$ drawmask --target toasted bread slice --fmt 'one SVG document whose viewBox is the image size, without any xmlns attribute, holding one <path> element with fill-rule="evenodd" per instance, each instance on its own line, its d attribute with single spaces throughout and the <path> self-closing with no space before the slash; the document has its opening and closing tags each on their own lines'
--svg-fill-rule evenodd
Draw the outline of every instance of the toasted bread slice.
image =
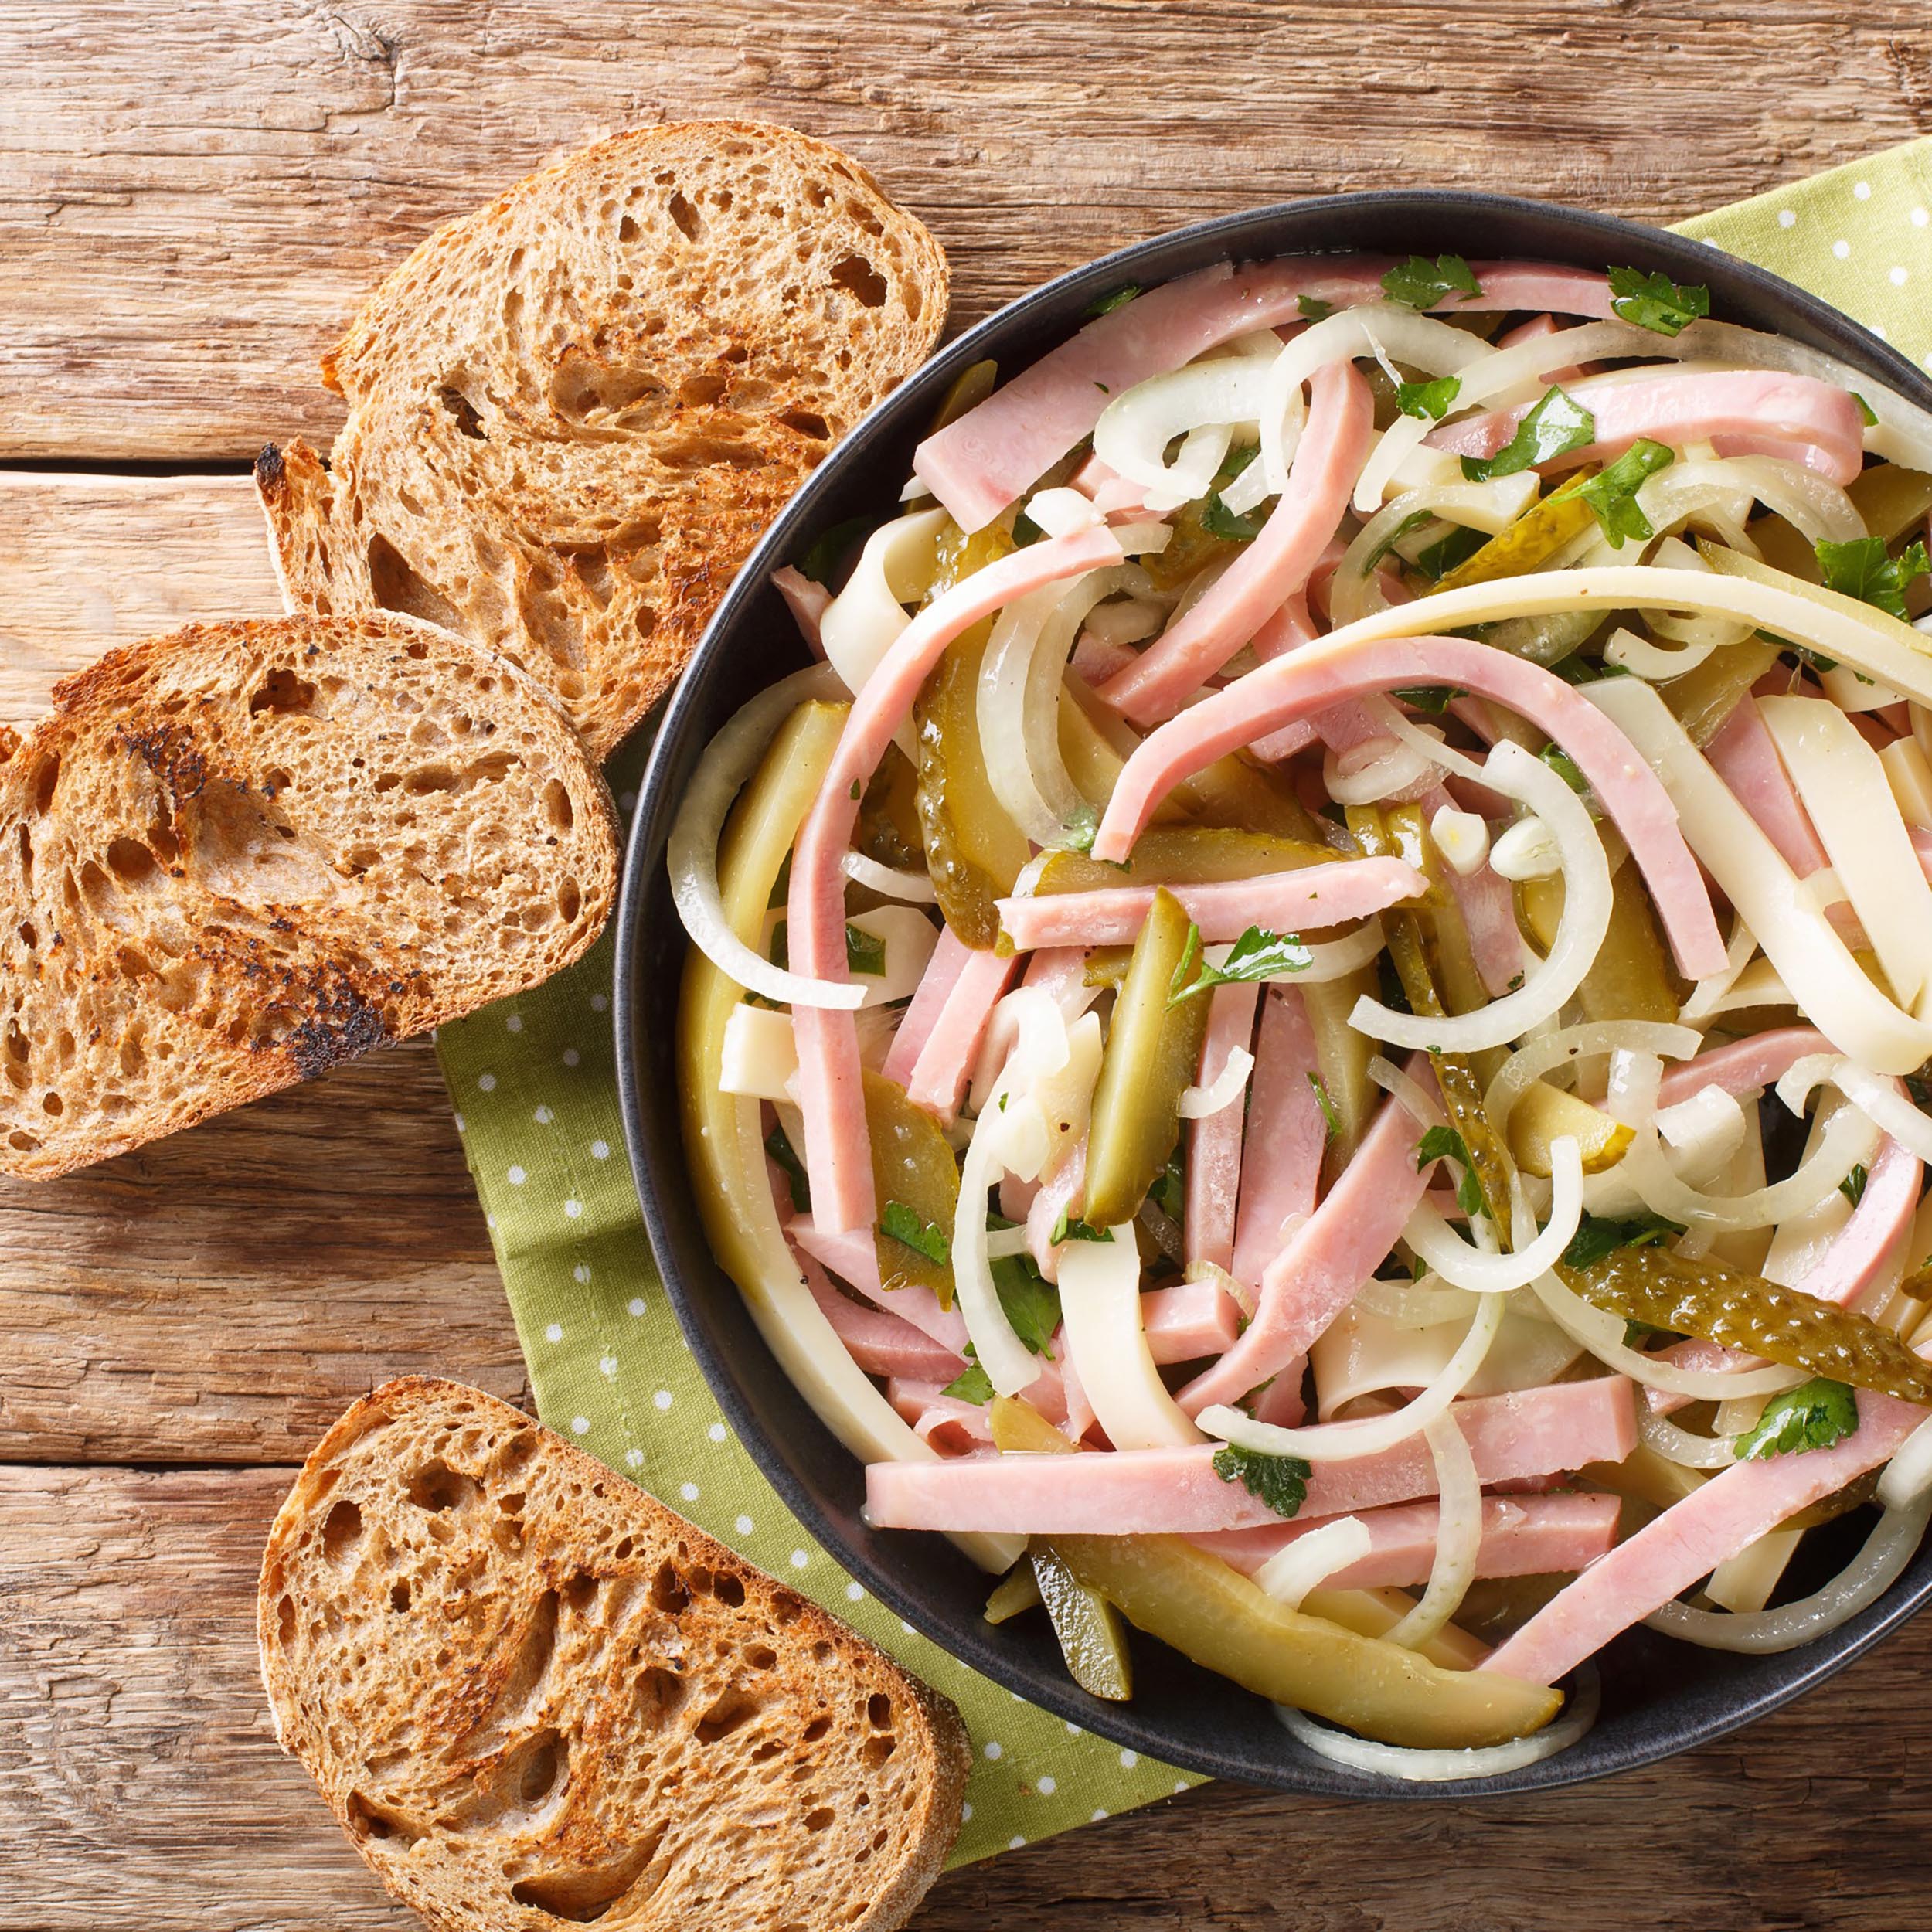
<svg viewBox="0 0 1932 1932">
<path fill-rule="evenodd" d="M 312 1451 L 270 1532 L 257 1609 L 263 1672 L 281 1743 L 304 1764 L 359 1852 L 390 1890 L 446 1932 L 531 1932 L 568 1921 L 692 1931 L 886 1932 L 903 1923 L 937 1874 L 959 1825 L 970 1751 L 956 1710 L 870 1645 L 558 1437 L 491 1396 L 448 1382 L 410 1377 L 387 1384 L 352 1407 Z"/>
<path fill-rule="evenodd" d="M 583 953 L 604 925 L 616 889 L 615 825 L 604 785 L 553 697 L 515 667 L 428 624 L 382 614 L 375 617 L 206 624 L 114 650 L 55 690 L 55 708 L 0 764 L 0 1172 L 47 1177 L 104 1158 L 539 981 Z"/>
<path fill-rule="evenodd" d="M 634 132 L 600 143 L 522 181 L 485 209 L 439 229 L 374 293 L 324 369 L 349 407 L 328 467 L 302 442 L 264 451 L 256 473 L 289 609 L 328 614 L 388 607 L 432 620 L 508 655 L 552 685 L 595 753 L 606 755 L 678 676 L 716 605 L 762 530 L 832 444 L 929 353 L 944 321 L 949 284 L 944 253 L 922 225 L 889 202 L 864 170 L 825 144 L 781 127 L 700 121 Z"/>
</svg>

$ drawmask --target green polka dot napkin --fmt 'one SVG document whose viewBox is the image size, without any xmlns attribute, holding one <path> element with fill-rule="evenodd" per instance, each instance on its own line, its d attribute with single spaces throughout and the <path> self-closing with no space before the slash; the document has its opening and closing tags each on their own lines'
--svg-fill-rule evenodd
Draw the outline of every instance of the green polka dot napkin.
<svg viewBox="0 0 1932 1932">
<path fill-rule="evenodd" d="M 439 1050 L 543 1419 L 757 1563 L 841 1615 L 957 1702 L 974 1738 L 975 1769 L 954 1863 L 964 1863 L 1186 1788 L 1192 1777 L 1119 1750 L 1014 1697 L 919 1636 L 853 1583 L 787 1511 L 726 1425 L 685 1346 L 655 1271 L 621 1143 L 610 1014 L 612 947 L 607 938 L 577 967 L 539 989 L 443 1029 Z M 1932 141 L 1925 141 L 1685 224 L 1685 232 L 1765 265 L 1833 301 L 1908 355 L 1932 362 Z M 642 753 L 633 747 L 611 774 L 627 814 Z"/>
</svg>

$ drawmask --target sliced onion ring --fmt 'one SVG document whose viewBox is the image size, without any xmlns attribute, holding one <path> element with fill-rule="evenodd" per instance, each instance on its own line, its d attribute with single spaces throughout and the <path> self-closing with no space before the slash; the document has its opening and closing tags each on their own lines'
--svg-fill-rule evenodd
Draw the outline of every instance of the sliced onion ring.
<svg viewBox="0 0 1932 1932">
<path fill-rule="evenodd" d="M 1453 1287 L 1478 1294 L 1502 1294 L 1528 1286 L 1556 1265 L 1577 1231 L 1583 1210 L 1583 1171 L 1579 1145 L 1573 1135 L 1563 1135 L 1551 1142 L 1553 1185 L 1549 1222 L 1534 1238 L 1511 1253 L 1486 1253 L 1459 1238 L 1441 1215 L 1426 1202 L 1419 1204 L 1404 1226 L 1402 1237 L 1431 1269 Z"/>
<path fill-rule="evenodd" d="M 903 871 L 880 864 L 855 850 L 846 852 L 842 862 L 843 872 L 855 883 L 886 897 L 915 903 L 936 903 L 937 896 L 928 876 L 922 872 Z"/>
</svg>

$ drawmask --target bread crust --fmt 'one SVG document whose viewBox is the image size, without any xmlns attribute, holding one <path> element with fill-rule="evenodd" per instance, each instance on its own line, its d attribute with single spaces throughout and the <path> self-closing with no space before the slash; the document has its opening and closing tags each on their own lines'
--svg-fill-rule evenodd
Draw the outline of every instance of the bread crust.
<svg viewBox="0 0 1932 1932">
<path fill-rule="evenodd" d="M 958 1826 L 971 1754 L 957 1711 L 860 1637 L 510 1406 L 460 1384 L 410 1376 L 379 1388 L 342 1417 L 312 1451 L 271 1528 L 262 1568 L 257 1617 L 263 1675 L 280 1742 L 308 1767 L 352 1843 L 388 1888 L 445 1932 L 529 1932 L 570 1922 L 656 1927 L 895 1932 L 937 1875 Z"/>
<path fill-rule="evenodd" d="M 304 442 L 264 449 L 255 474 L 288 608 L 322 614 L 390 608 L 430 619 L 512 657 L 554 689 L 595 754 L 607 756 L 672 685 L 756 539 L 833 443 L 929 354 L 944 321 L 949 281 L 944 253 L 924 227 L 888 200 L 864 169 L 825 144 L 781 126 L 709 121 L 631 131 L 566 158 L 432 234 L 372 295 L 322 369 L 349 409 L 327 464 Z"/>
<path fill-rule="evenodd" d="M 56 688 L 53 707 L 0 767 L 0 1172 L 39 1179 L 67 1172 L 321 1073 L 342 1059 L 424 1030 L 536 983 L 581 956 L 606 922 L 617 889 L 616 824 L 606 787 L 553 696 L 513 665 L 428 624 L 389 614 L 199 624 L 116 649 Z"/>
</svg>

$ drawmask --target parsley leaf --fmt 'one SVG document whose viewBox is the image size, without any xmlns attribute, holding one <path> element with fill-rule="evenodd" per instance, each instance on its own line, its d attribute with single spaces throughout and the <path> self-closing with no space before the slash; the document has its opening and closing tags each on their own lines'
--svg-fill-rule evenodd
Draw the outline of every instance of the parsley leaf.
<svg viewBox="0 0 1932 1932">
<path fill-rule="evenodd" d="M 1303 294 L 1297 297 L 1298 307 L 1301 316 L 1311 322 L 1318 322 L 1326 319 L 1335 312 L 1335 304 L 1311 296 Z"/>
<path fill-rule="evenodd" d="M 1391 689 L 1389 695 L 1419 712 L 1431 715 L 1444 715 L 1454 699 L 1468 695 L 1460 688 L 1450 685 L 1423 685 Z"/>
<path fill-rule="evenodd" d="M 1612 312 L 1620 318 L 1653 332 L 1675 337 L 1692 321 L 1709 315 L 1709 290 L 1703 286 L 1675 284 L 1660 270 L 1648 274 L 1630 267 L 1609 270 Z"/>
<path fill-rule="evenodd" d="M 1332 1141 L 1340 1135 L 1342 1128 L 1340 1118 L 1332 1100 L 1318 1074 L 1312 1070 L 1308 1070 L 1308 1078 L 1323 1116 L 1325 1125 L 1325 1140 Z"/>
<path fill-rule="evenodd" d="M 806 1170 L 791 1144 L 782 1125 L 777 1124 L 766 1138 L 764 1145 L 767 1155 L 787 1175 L 794 1211 L 801 1214 L 811 1212 L 811 1202 Z"/>
<path fill-rule="evenodd" d="M 883 1205 L 879 1224 L 882 1232 L 936 1264 L 944 1265 L 950 1260 L 950 1238 L 946 1229 L 926 1219 L 906 1203 L 889 1199 Z"/>
<path fill-rule="evenodd" d="M 1829 1447 L 1857 1430 L 1859 1417 L 1854 1392 L 1849 1386 L 1820 1376 L 1771 1398 L 1755 1427 L 1734 1439 L 1733 1451 L 1736 1460 L 1763 1459 L 1784 1453 L 1801 1453 Z"/>
<path fill-rule="evenodd" d="M 1439 1158 L 1450 1158 L 1459 1163 L 1462 1171 L 1457 1189 L 1457 1203 L 1464 1213 L 1473 1216 L 1485 1212 L 1483 1199 L 1471 1155 L 1462 1135 L 1457 1130 L 1443 1125 L 1429 1128 L 1422 1136 L 1417 1151 L 1417 1167 L 1419 1172 Z"/>
<path fill-rule="evenodd" d="M 1070 1219 L 1066 1210 L 1063 1209 L 1049 1233 L 1049 1243 L 1054 1245 L 1070 1240 L 1097 1243 L 1111 1242 L 1114 1238 L 1111 1229 L 1105 1226 L 1097 1227 L 1083 1220 Z"/>
<path fill-rule="evenodd" d="M 1416 557 L 1417 566 L 1434 580 L 1440 580 L 1481 549 L 1490 539 L 1482 531 L 1466 526 L 1456 526 L 1437 542 L 1424 548 Z"/>
<path fill-rule="evenodd" d="M 1142 292 L 1139 286 L 1129 284 L 1097 298 L 1089 304 L 1084 312 L 1087 318 L 1096 319 L 1118 310 L 1136 298 Z"/>
<path fill-rule="evenodd" d="M 1043 1278 L 1029 1257 L 1018 1254 L 992 1260 L 989 1267 L 1002 1309 L 1012 1328 L 1031 1352 L 1041 1355 L 1051 1355 L 1051 1339 L 1061 1320 L 1061 1305 L 1058 1289 Z"/>
<path fill-rule="evenodd" d="M 1308 1462 L 1299 1457 L 1274 1455 L 1230 1444 L 1216 1451 L 1210 1465 L 1223 1482 L 1238 1481 L 1279 1517 L 1294 1518 L 1306 1500 L 1308 1484 L 1313 1471 Z"/>
<path fill-rule="evenodd" d="M 1405 536 L 1434 520 L 1433 512 L 1420 509 L 1406 516 L 1377 543 L 1362 562 L 1360 574 L 1365 577 L 1371 574 Z"/>
<path fill-rule="evenodd" d="M 1864 397 L 1857 392 L 1852 392 L 1852 398 L 1859 410 L 1862 422 L 1865 427 L 1872 427 L 1877 424 L 1879 419 L 1876 413 Z"/>
<path fill-rule="evenodd" d="M 1600 660 L 1585 658 L 1580 653 L 1575 653 L 1549 667 L 1554 674 L 1573 686 L 1631 675 L 1623 667 Z"/>
<path fill-rule="evenodd" d="M 1258 505 L 1250 512 L 1239 514 L 1228 509 L 1220 493 L 1259 456 L 1259 444 L 1247 444 L 1235 448 L 1223 463 L 1214 480 L 1214 487 L 1203 502 L 1198 516 L 1200 527 L 1206 534 L 1226 540 L 1246 542 L 1257 536 L 1267 521 L 1267 512 L 1264 505 Z"/>
<path fill-rule="evenodd" d="M 1559 386 L 1553 386 L 1520 420 L 1509 441 L 1489 457 L 1461 457 L 1461 465 L 1466 480 L 1481 481 L 1520 473 L 1595 441 L 1596 424 L 1592 413 L 1576 403 Z"/>
<path fill-rule="evenodd" d="M 1896 560 L 1888 556 L 1883 539 L 1871 536 L 1839 543 L 1821 539 L 1814 546 L 1825 587 L 1876 607 L 1903 621 L 1908 617 L 1903 594 L 1913 580 L 1932 569 L 1924 540 L 1918 539 Z"/>
<path fill-rule="evenodd" d="M 1403 416 L 1440 422 L 1455 401 L 1460 392 L 1460 379 L 1453 376 L 1422 383 L 1399 382 L 1396 389 L 1396 407 Z"/>
<path fill-rule="evenodd" d="M 856 974 L 883 978 L 886 971 L 886 940 L 849 922 L 845 928 L 848 971 Z"/>
<path fill-rule="evenodd" d="M 860 515 L 840 522 L 817 535 L 798 557 L 795 566 L 805 577 L 828 587 L 851 553 L 880 525 L 879 518 Z"/>
<path fill-rule="evenodd" d="M 1015 548 L 1028 547 L 1043 539 L 1045 534 L 1044 530 L 1022 509 L 1015 517 L 1012 531 Z"/>
<path fill-rule="evenodd" d="M 1056 842 L 1059 849 L 1080 853 L 1090 853 L 1100 821 L 1097 811 L 1090 803 L 1083 801 L 1077 805 L 1069 820 L 1064 825 L 1060 838 Z"/>
<path fill-rule="evenodd" d="M 985 1368 L 975 1359 L 961 1374 L 941 1391 L 943 1396 L 982 1406 L 992 1401 L 996 1392 Z M 967 1344 L 967 1353 L 970 1358 L 973 1354 L 972 1344 Z"/>
<path fill-rule="evenodd" d="M 1191 922 L 1182 957 L 1171 980 L 1168 1003 L 1170 1008 L 1185 998 L 1220 985 L 1265 980 L 1284 973 L 1303 971 L 1312 964 L 1312 954 L 1295 934 L 1279 934 L 1258 927 L 1249 927 L 1233 944 L 1225 964 L 1218 968 L 1202 962 L 1198 975 L 1189 981 L 1188 971 L 1202 956 L 1199 928 Z"/>
<path fill-rule="evenodd" d="M 1148 1199 L 1171 1220 L 1179 1225 L 1185 1219 L 1185 1179 L 1178 1147 L 1149 1190 Z"/>
<path fill-rule="evenodd" d="M 1589 790 L 1588 781 L 1571 757 L 1553 743 L 1546 747 L 1539 756 L 1541 761 L 1560 776 L 1573 791 L 1586 794 Z"/>
<path fill-rule="evenodd" d="M 1482 294 L 1478 281 L 1465 260 L 1458 254 L 1443 254 L 1432 264 L 1421 256 L 1412 256 L 1406 264 L 1387 270 L 1380 280 L 1389 299 L 1422 311 L 1429 309 L 1452 292 L 1461 292 L 1467 300 Z"/>
<path fill-rule="evenodd" d="M 1586 1213 L 1562 1257 L 1564 1267 L 1582 1272 L 1620 1249 L 1657 1245 L 1670 1235 L 1684 1233 L 1682 1226 L 1650 1213 L 1621 1219 L 1600 1217 Z"/>
<path fill-rule="evenodd" d="M 1855 1209 L 1862 1201 L 1869 1179 L 1869 1172 L 1864 1164 L 1856 1164 L 1849 1171 L 1839 1185 L 1839 1190 Z"/>
<path fill-rule="evenodd" d="M 1627 538 L 1647 541 L 1655 532 L 1635 500 L 1637 492 L 1648 477 L 1674 462 L 1673 451 L 1663 444 L 1640 437 L 1627 451 L 1596 474 L 1574 485 L 1574 495 L 1587 504 L 1612 546 L 1620 549 Z"/>
</svg>

